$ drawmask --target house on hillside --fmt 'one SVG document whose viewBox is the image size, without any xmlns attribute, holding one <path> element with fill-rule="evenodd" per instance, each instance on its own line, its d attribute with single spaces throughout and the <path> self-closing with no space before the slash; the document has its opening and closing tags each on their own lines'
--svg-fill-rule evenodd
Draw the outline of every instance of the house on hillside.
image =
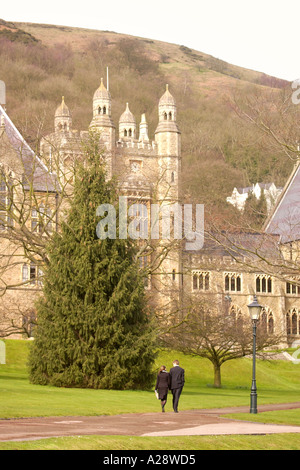
<svg viewBox="0 0 300 470">
<path fill-rule="evenodd" d="M 249 194 L 253 194 L 258 201 L 263 193 L 266 200 L 268 215 L 275 204 L 283 188 L 282 187 L 278 187 L 273 183 L 256 183 L 251 186 L 242 188 L 234 188 L 231 196 L 226 198 L 227 202 L 233 205 L 238 209 L 242 211 L 244 207 Z"/>
</svg>

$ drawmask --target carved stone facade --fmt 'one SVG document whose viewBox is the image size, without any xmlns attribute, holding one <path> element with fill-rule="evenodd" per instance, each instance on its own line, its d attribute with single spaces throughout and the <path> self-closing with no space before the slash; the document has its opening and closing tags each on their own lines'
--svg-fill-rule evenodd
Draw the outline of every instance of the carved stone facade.
<svg viewBox="0 0 300 470">
<path fill-rule="evenodd" d="M 149 136 L 146 115 L 142 113 L 139 126 L 127 102 L 124 111 L 120 117 L 117 130 L 112 118 L 112 102 L 110 93 L 101 79 L 100 85 L 93 95 L 92 106 L 92 118 L 88 130 L 82 131 L 72 129 L 72 119 L 71 114 L 63 98 L 55 113 L 54 122 L 54 132 L 44 137 L 41 142 L 41 155 L 48 167 L 59 175 L 60 180 L 68 179 L 68 170 L 78 158 L 82 158 L 81 142 L 88 137 L 89 131 L 96 132 L 99 136 L 99 141 L 103 148 L 107 177 L 117 176 L 120 195 L 126 196 L 129 204 L 141 204 L 147 208 L 147 214 L 138 214 L 141 210 L 137 207 L 136 217 L 141 219 L 141 215 L 148 220 L 148 240 L 142 240 L 141 244 L 149 245 L 141 255 L 141 264 L 147 264 L 152 267 L 148 282 L 148 289 L 155 293 L 155 303 L 161 310 L 168 309 L 170 304 L 174 299 L 175 291 L 178 298 L 180 287 L 181 252 L 177 241 L 171 245 L 170 240 L 161 239 L 152 241 L 150 232 L 151 222 L 151 204 L 159 204 L 162 213 L 164 207 L 169 208 L 180 200 L 181 150 L 181 135 L 177 123 L 177 107 L 174 98 L 168 89 L 168 85 L 158 104 L 158 122 L 153 141 Z M 155 262 L 158 252 L 162 252 L 159 263 Z"/>
<path fill-rule="evenodd" d="M 111 97 L 102 80 L 91 101 L 92 118 L 88 130 L 73 130 L 71 113 L 63 98 L 54 115 L 54 131 L 42 139 L 40 149 L 41 161 L 31 150 L 10 120 L 4 108 L 0 106 L 0 160 L 6 174 L 18 179 L 22 189 L 20 195 L 14 194 L 16 207 L 33 189 L 36 201 L 28 203 L 28 216 L 26 221 L 28 232 L 36 234 L 38 243 L 46 230 L 56 230 L 57 226 L 49 226 L 41 217 L 47 217 L 48 211 L 55 210 L 59 188 L 58 182 L 67 183 L 71 177 L 74 162 L 83 158 L 81 143 L 88 137 L 89 131 L 97 132 L 104 151 L 108 179 L 115 175 L 118 180 L 120 195 L 127 197 L 129 203 L 143 204 L 147 212 L 134 215 L 151 221 L 150 208 L 152 203 L 167 208 L 181 201 L 181 136 L 177 123 L 177 109 L 175 101 L 167 86 L 158 104 L 158 122 L 153 140 L 149 137 L 146 117 L 143 113 L 138 126 L 127 102 L 118 124 L 118 136 L 112 118 Z M 247 307 L 255 293 L 264 307 L 262 319 L 269 333 L 285 331 L 287 344 L 292 344 L 295 339 L 300 339 L 300 289 L 297 275 L 286 270 L 284 274 L 273 273 L 266 269 L 265 259 L 279 261 L 291 258 L 296 262 L 295 254 L 299 253 L 298 236 L 282 246 L 280 236 L 272 227 L 277 227 L 281 219 L 276 220 L 276 214 L 282 217 L 281 208 L 285 206 L 286 196 L 291 192 L 287 186 L 269 218 L 266 227 L 267 234 L 244 234 L 218 242 L 212 237 L 205 240 L 203 249 L 196 251 L 186 251 L 181 240 L 166 248 L 166 240 L 159 238 L 151 242 L 141 254 L 140 260 L 142 266 L 155 265 L 148 280 L 147 289 L 154 294 L 156 307 L 162 313 L 177 308 L 185 295 L 189 295 L 191 299 L 201 296 L 218 302 L 221 308 L 230 308 L 235 315 L 248 315 Z M 1 268 L 10 262 L 9 267 L 1 271 L 2 291 L 7 286 L 0 310 L 0 329 L 3 318 L 13 310 L 21 323 L 34 314 L 34 300 L 41 290 L 41 268 L 30 260 L 30 255 L 14 242 L 15 231 L 8 232 L 10 222 L 4 213 L 6 236 L 1 236 Z M 6 205 L 9 201 L 6 184 L 0 187 L 0 203 Z M 298 166 L 289 182 L 297 180 L 300 171 Z M 166 253 L 155 266 L 157 253 Z M 142 239 L 146 246 L 149 240 Z M 226 304 L 230 295 L 230 305 Z"/>
</svg>

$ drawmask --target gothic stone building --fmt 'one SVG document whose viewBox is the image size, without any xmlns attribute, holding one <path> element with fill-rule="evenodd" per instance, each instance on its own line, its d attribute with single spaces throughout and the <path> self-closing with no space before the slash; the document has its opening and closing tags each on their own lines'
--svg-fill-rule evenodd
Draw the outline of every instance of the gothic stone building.
<svg viewBox="0 0 300 470">
<path fill-rule="evenodd" d="M 156 203 L 166 207 L 181 201 L 181 137 L 177 122 L 177 109 L 175 101 L 167 87 L 158 104 L 158 122 L 153 141 L 149 137 L 146 116 L 142 115 L 138 126 L 128 104 L 120 117 L 117 130 L 112 118 L 111 97 L 102 80 L 92 99 L 92 117 L 88 130 L 75 130 L 72 126 L 72 116 L 63 98 L 54 115 L 54 132 L 44 137 L 41 142 L 39 159 L 31 150 L 10 120 L 4 108 L 0 107 L 1 126 L 0 135 L 0 156 L 3 172 L 21 181 L 22 193 L 19 202 L 28 194 L 34 192 L 36 198 L 28 204 L 26 223 L 29 232 L 37 232 L 39 238 L 43 238 L 43 230 L 50 232 L 58 227 L 43 220 L 48 213 L 54 211 L 60 189 L 72 174 L 72 165 L 79 158 L 83 157 L 81 142 L 88 137 L 88 131 L 97 132 L 104 151 L 108 178 L 114 175 L 118 178 L 120 194 L 127 197 L 128 201 L 141 203 L 147 208 L 146 213 L 139 214 L 139 219 L 148 217 L 150 204 Z M 156 307 L 162 311 L 174 303 L 180 303 L 185 295 L 189 295 L 192 301 L 200 296 L 217 301 L 221 308 L 229 308 L 232 315 L 239 316 L 248 315 L 247 306 L 256 294 L 260 303 L 264 306 L 262 320 L 270 334 L 284 329 L 287 345 L 300 338 L 300 290 L 297 277 L 286 268 L 284 275 L 269 270 L 265 260 L 274 260 L 274 266 L 284 265 L 286 258 L 298 251 L 298 233 L 293 233 L 293 239 L 284 239 L 282 231 L 287 229 L 283 222 L 282 207 L 285 207 L 285 214 L 291 213 L 291 192 L 300 206 L 300 192 L 288 190 L 292 181 L 297 181 L 298 172 L 288 182 L 269 217 L 264 234 L 232 234 L 225 237 L 212 234 L 206 238 L 202 250 L 185 250 L 183 243 L 174 244 L 150 276 L 146 288 L 156 294 Z M 9 183 L 7 179 L 2 181 L 0 189 L 2 217 L 1 233 L 9 235 L 1 237 L 1 251 L 10 255 L 1 259 L 2 264 L 8 264 L 7 259 L 14 260 L 1 276 L 3 297 L 5 304 L 0 313 L 2 318 L 16 306 L 20 323 L 26 312 L 33 312 L 33 301 L 41 289 L 41 268 L 30 260 L 30 253 L 14 243 L 14 235 L 18 234 L 13 223 L 5 219 L 5 207 L 10 204 Z M 165 247 L 163 241 L 157 239 L 154 252 L 145 250 L 140 261 L 145 265 L 151 263 L 159 251 L 163 252 Z M 17 211 L 18 196 L 14 196 Z"/>
</svg>

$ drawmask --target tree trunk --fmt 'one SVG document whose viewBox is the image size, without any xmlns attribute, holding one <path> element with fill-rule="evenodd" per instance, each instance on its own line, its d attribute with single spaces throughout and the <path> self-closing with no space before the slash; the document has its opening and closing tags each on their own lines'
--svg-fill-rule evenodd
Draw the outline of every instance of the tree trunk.
<svg viewBox="0 0 300 470">
<path fill-rule="evenodd" d="M 214 364 L 214 387 L 217 388 L 221 388 L 221 366 L 218 364 Z"/>
</svg>

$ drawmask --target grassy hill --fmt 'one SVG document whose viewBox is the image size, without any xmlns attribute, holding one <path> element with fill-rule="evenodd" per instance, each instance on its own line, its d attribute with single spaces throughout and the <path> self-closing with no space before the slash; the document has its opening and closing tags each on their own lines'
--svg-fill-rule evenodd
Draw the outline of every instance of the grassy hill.
<svg viewBox="0 0 300 470">
<path fill-rule="evenodd" d="M 157 122 L 157 105 L 167 82 L 178 104 L 178 120 L 182 135 L 183 167 L 183 186 L 185 198 L 212 206 L 215 212 L 235 216 L 234 212 L 224 203 L 234 186 L 246 186 L 259 180 L 283 185 L 293 166 L 281 149 L 268 145 L 260 131 L 241 119 L 236 111 L 236 104 L 258 97 L 261 103 L 270 103 L 278 98 L 289 86 L 287 82 L 261 73 L 236 66 L 201 52 L 179 45 L 121 34 L 116 32 L 91 30 L 72 27 L 27 23 L 10 23 L 0 20 L 0 78 L 6 82 L 7 92 L 7 111 L 33 147 L 40 137 L 53 129 L 54 113 L 63 96 L 73 116 L 73 128 L 87 129 L 92 115 L 92 97 L 108 67 L 113 119 L 117 128 L 119 119 L 127 101 L 138 122 L 142 113 L 146 112 L 150 138 L 154 138 L 154 132 Z"/>
</svg>

